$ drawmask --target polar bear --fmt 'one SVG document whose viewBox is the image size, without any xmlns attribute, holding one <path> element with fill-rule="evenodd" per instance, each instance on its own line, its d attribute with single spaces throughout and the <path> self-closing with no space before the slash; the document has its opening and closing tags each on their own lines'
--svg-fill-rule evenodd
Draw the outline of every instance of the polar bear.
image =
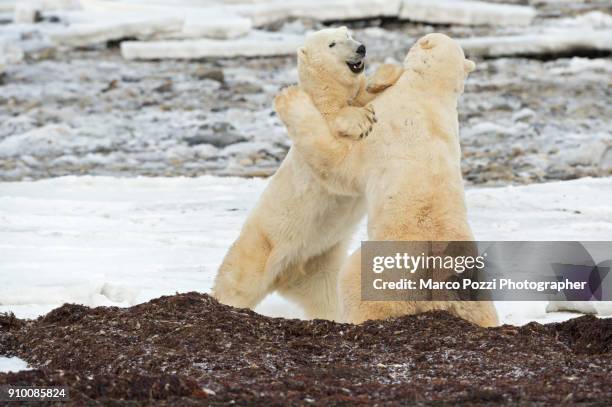
<svg viewBox="0 0 612 407">
<path fill-rule="evenodd" d="M 227 253 L 218 271 L 212 293 L 220 302 L 237 307 L 253 308 L 269 293 L 275 291 L 300 305 L 308 318 L 337 319 L 337 273 L 347 253 L 347 242 L 354 227 L 365 213 L 362 196 L 349 195 L 326 188 L 323 178 L 318 177 L 293 147 L 261 195 L 259 201 L 248 217 L 237 239 Z M 346 27 L 321 30 L 308 36 L 303 47 L 298 50 L 299 85 L 312 99 L 321 116 L 339 136 L 338 142 L 347 146 L 366 136 L 375 120 L 373 111 L 362 106 L 375 96 L 367 91 L 364 70 L 365 47 L 351 38 Z M 400 75 L 401 67 L 383 66 L 373 77 L 370 88 L 379 91 L 392 84 Z"/>
<path fill-rule="evenodd" d="M 405 71 L 393 86 L 387 89 L 370 104 L 378 119 L 372 130 L 372 135 L 359 143 L 348 146 L 339 142 L 307 94 L 296 88 L 287 89 L 276 98 L 277 112 L 290 131 L 296 150 L 304 156 L 313 170 L 325 176 L 329 182 L 341 184 L 337 188 L 365 194 L 368 214 L 368 235 L 370 240 L 441 241 L 473 241 L 473 235 L 468 223 L 460 161 L 461 154 L 459 145 L 457 104 L 467 76 L 475 67 L 473 62 L 466 59 L 459 44 L 443 34 L 429 34 L 421 39 L 411 48 L 404 61 Z M 443 309 L 482 326 L 495 326 L 499 323 L 493 302 L 451 301 L 361 301 L 361 257 L 359 249 L 348 260 L 341 271 L 339 284 L 342 319 L 347 322 L 358 323 L 371 319 L 379 319 L 437 309 Z"/>
</svg>

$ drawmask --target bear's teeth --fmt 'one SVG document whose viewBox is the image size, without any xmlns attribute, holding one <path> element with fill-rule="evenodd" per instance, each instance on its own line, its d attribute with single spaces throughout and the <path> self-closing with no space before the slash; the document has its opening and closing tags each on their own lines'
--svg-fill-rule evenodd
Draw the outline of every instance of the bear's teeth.
<svg viewBox="0 0 612 407">
<path fill-rule="evenodd" d="M 349 68 L 350 68 L 352 72 L 357 73 L 358 73 L 363 70 L 364 66 L 364 62 L 363 61 L 355 62 L 357 63 L 352 63 L 347 61 L 346 63 Z"/>
</svg>

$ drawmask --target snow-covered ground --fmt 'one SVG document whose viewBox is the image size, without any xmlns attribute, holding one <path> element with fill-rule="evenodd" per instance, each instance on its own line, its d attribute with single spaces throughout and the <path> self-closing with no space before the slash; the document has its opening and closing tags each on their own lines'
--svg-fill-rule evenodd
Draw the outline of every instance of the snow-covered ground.
<svg viewBox="0 0 612 407">
<path fill-rule="evenodd" d="M 0 312 L 12 311 L 19 317 L 34 318 L 68 301 L 94 306 L 106 305 L 129 306 L 163 295 L 189 291 L 208 292 L 224 253 L 237 235 L 249 209 L 253 206 L 267 181 L 263 179 L 223 178 L 208 176 L 197 178 L 120 178 L 88 177 L 67 177 L 31 182 L 0 183 Z M 612 233 L 612 177 L 514 187 L 469 189 L 467 195 L 471 224 L 479 240 L 610 240 Z M 498 304 L 502 322 L 521 325 L 529 321 L 549 322 L 566 319 L 577 314 L 561 313 L 545 314 L 546 303 L 508 302 Z M 272 316 L 301 317 L 300 310 L 273 294 L 256 309 L 261 313 Z M 354 246 L 367 237 L 363 224 L 354 239 Z"/>
<path fill-rule="evenodd" d="M 28 369 L 27 363 L 21 359 L 16 357 L 6 357 L 0 356 L 0 373 L 12 372 L 16 372 Z"/>
</svg>

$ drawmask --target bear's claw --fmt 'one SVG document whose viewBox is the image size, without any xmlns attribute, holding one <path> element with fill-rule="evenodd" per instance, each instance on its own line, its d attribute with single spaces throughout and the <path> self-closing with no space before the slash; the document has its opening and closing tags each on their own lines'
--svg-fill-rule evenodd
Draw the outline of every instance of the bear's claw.
<svg viewBox="0 0 612 407">
<path fill-rule="evenodd" d="M 363 139 L 367 137 L 368 137 L 372 130 L 373 126 L 377 121 L 376 114 L 374 110 L 371 106 L 365 107 L 367 123 L 366 124 L 367 128 L 359 135 L 359 139 Z"/>
</svg>

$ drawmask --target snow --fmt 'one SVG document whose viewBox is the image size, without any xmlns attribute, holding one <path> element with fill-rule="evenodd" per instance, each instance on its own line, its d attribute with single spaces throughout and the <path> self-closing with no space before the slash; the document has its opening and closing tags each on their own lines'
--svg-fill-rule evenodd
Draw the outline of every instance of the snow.
<svg viewBox="0 0 612 407">
<path fill-rule="evenodd" d="M 273 33 L 254 30 L 247 36 L 231 40 L 220 40 L 208 39 L 177 41 L 154 41 L 150 42 L 128 41 L 122 42 L 121 47 L 122 56 L 127 59 L 162 59 L 166 58 L 175 59 L 221 58 L 236 57 L 240 56 L 247 57 L 258 57 L 280 55 L 289 55 L 295 53 L 297 49 L 303 42 L 303 36 L 299 35 L 280 33 Z"/>
<path fill-rule="evenodd" d="M 53 157 L 65 154 L 77 154 L 86 152 L 92 149 L 109 149 L 112 145 L 112 141 L 102 134 L 78 134 L 68 126 L 64 125 L 49 124 L 21 134 L 7 137 L 0 142 L 0 158 L 6 158 L 15 155 L 19 155 L 27 159 L 28 156 L 41 157 Z"/>
<path fill-rule="evenodd" d="M 216 272 L 227 249 L 236 237 L 249 210 L 253 207 L 268 180 L 205 176 L 197 178 L 119 178 L 86 176 L 58 178 L 32 182 L 0 183 L 0 312 L 12 311 L 19 317 L 32 318 L 45 313 L 65 302 L 81 303 L 90 306 L 131 306 L 159 296 L 189 291 L 209 292 Z M 606 240 L 612 236 L 612 181 L 611 177 L 502 188 L 474 188 L 467 191 L 470 219 L 477 238 L 481 240 Z M 561 320 L 578 315 L 569 313 L 546 313 L 546 302 L 508 302 L 497 304 L 503 322 L 520 325 L 533 320 L 544 322 Z M 257 308 L 258 312 L 271 316 L 302 317 L 300 310 L 273 294 Z M 353 241 L 353 249 L 367 236 L 363 223 Z"/>
<path fill-rule="evenodd" d="M 15 357 L 8 357 L 0 356 L 0 373 L 16 372 L 24 370 L 28 370 L 28 366 L 26 362 L 19 358 Z"/>
<path fill-rule="evenodd" d="M 526 55 L 560 53 L 566 53 L 578 50 L 612 51 L 612 30 L 594 30 L 587 28 L 580 29 L 548 30 L 542 33 L 506 36 L 473 37 L 459 40 L 467 55 L 493 57 L 516 55 Z"/>
<path fill-rule="evenodd" d="M 612 302 L 590 302 L 568 301 L 559 302 L 555 301 L 551 301 L 548 305 L 546 309 L 547 312 L 567 311 L 573 311 L 588 314 L 597 314 L 601 315 L 612 316 Z"/>
<path fill-rule="evenodd" d="M 503 4 L 496 4 L 478 1 L 434 0 L 402 0 L 402 5 L 398 18 L 428 23 L 441 24 L 476 25 L 497 25 L 501 26 L 512 25 L 526 26 L 531 23 L 536 14 L 536 10 L 532 7 Z"/>
</svg>

